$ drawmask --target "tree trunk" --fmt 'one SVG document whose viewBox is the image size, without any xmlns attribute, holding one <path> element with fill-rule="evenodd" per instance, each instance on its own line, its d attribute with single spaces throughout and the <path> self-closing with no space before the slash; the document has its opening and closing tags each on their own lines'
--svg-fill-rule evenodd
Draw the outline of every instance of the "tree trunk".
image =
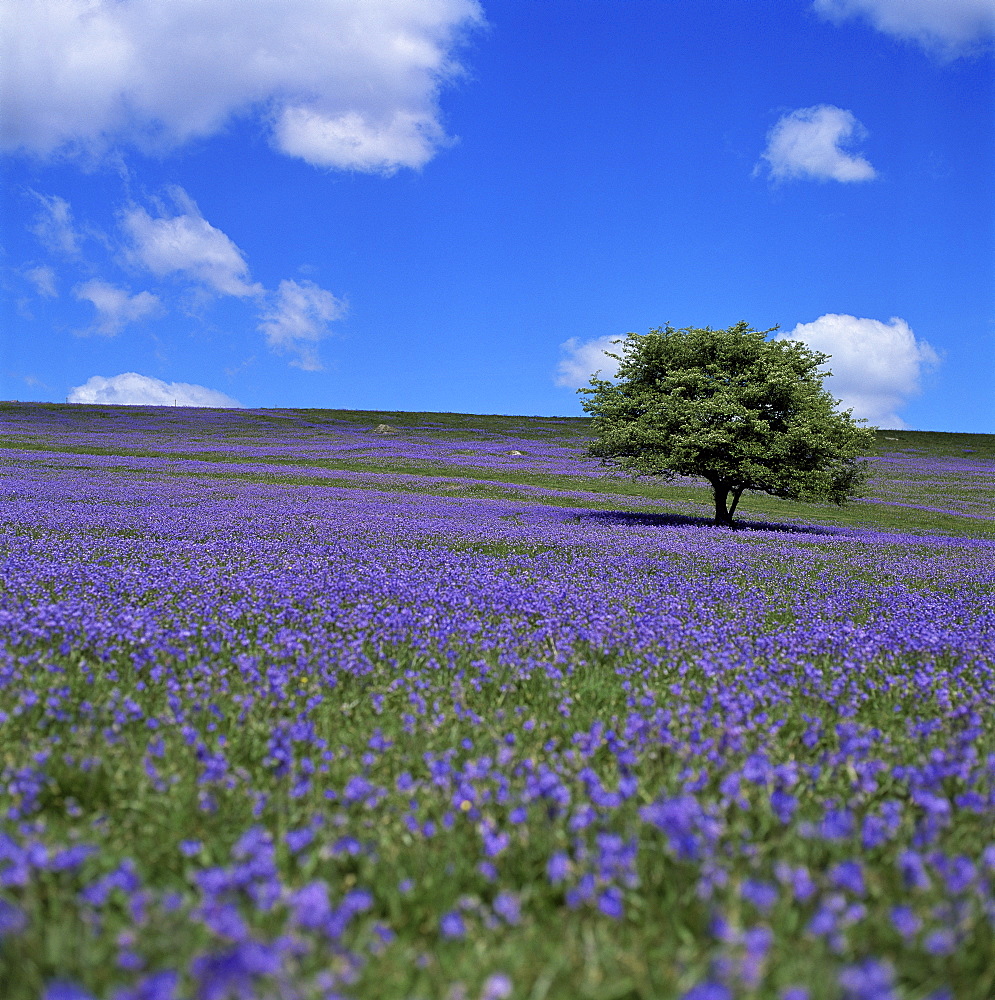
<svg viewBox="0 0 995 1000">
<path fill-rule="evenodd" d="M 732 502 L 728 509 L 729 523 L 731 524 L 740 499 L 745 487 L 743 486 L 737 486 L 732 491 Z"/>
<path fill-rule="evenodd" d="M 732 514 L 728 508 L 727 503 L 730 491 L 730 487 L 726 484 L 712 482 L 714 496 L 715 512 L 715 518 L 714 522 L 716 526 L 721 526 L 732 527 Z"/>
</svg>

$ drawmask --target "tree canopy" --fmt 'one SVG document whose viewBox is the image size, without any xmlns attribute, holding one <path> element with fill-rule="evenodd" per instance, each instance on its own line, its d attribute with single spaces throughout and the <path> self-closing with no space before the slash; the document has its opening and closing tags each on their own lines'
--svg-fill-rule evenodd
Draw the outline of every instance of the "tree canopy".
<svg viewBox="0 0 995 1000">
<path fill-rule="evenodd" d="M 873 445 L 874 431 L 852 417 L 852 411 L 838 412 L 838 402 L 823 387 L 827 356 L 798 341 L 766 339 L 777 327 L 762 332 L 741 321 L 727 329 L 658 327 L 643 335 L 629 332 L 619 343 L 618 372 L 614 381 L 592 377 L 582 407 L 592 415 L 593 440 L 588 452 L 639 476 L 701 476 L 713 486 L 716 524 L 731 526 L 739 498 L 748 489 L 785 499 L 844 504 L 866 480 L 865 465 L 858 457 Z"/>
</svg>

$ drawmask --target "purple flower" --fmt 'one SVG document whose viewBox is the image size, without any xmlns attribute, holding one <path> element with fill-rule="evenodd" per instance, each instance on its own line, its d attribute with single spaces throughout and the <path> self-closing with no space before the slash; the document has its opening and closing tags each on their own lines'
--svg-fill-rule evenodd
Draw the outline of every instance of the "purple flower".
<svg viewBox="0 0 995 1000">
<path fill-rule="evenodd" d="M 179 983 L 179 975 L 173 970 L 163 970 L 151 974 L 140 980 L 137 986 L 117 991 L 114 995 L 114 1000 L 176 1000 Z"/>
<path fill-rule="evenodd" d="M 746 950 L 750 955 L 761 957 L 767 953 L 772 945 L 774 938 L 773 933 L 768 926 L 755 926 L 743 932 L 743 943 Z"/>
<path fill-rule="evenodd" d="M 776 886 L 767 882 L 751 879 L 745 879 L 741 888 L 741 896 L 762 912 L 767 913 L 773 908 L 778 899 L 778 891 Z"/>
<path fill-rule="evenodd" d="M 893 925 L 902 937 L 908 939 L 915 935 L 921 927 L 921 921 L 907 905 L 899 905 L 891 908 L 890 917 Z"/>
<path fill-rule="evenodd" d="M 948 955 L 953 954 L 956 948 L 956 938 L 953 930 L 946 928 L 932 931 L 923 939 L 923 948 L 927 953 L 937 955 Z"/>
<path fill-rule="evenodd" d="M 501 973 L 497 973 L 488 977 L 483 986 L 480 1000 L 506 1000 L 511 996 L 513 988 L 512 983 L 509 977 Z"/>
<path fill-rule="evenodd" d="M 95 1000 L 92 994 L 73 982 L 65 980 L 54 980 L 47 985 L 42 996 L 42 1000 Z"/>
<path fill-rule="evenodd" d="M 313 831 L 307 827 L 288 831 L 285 836 L 285 840 L 291 852 L 297 853 L 304 849 L 312 842 L 314 835 Z"/>
<path fill-rule="evenodd" d="M 843 989 L 846 1000 L 898 1000 L 898 994 L 893 990 L 894 970 L 889 962 L 868 959 L 861 963 L 843 968 L 839 976 L 839 984 Z"/>
<path fill-rule="evenodd" d="M 719 822 L 705 812 L 698 800 L 692 795 L 683 795 L 673 798 L 661 799 L 640 809 L 640 815 L 644 821 L 654 825 L 666 834 L 672 851 L 681 859 L 698 859 L 708 843 L 715 841 L 721 829 Z"/>
<path fill-rule="evenodd" d="M 565 853 L 557 852 L 550 857 L 547 864 L 547 874 L 550 882 L 555 884 L 565 880 L 569 874 L 570 868 L 570 863 L 569 858 Z"/>
<path fill-rule="evenodd" d="M 948 890 L 951 894 L 958 895 L 967 891 L 973 883 L 976 876 L 975 867 L 972 861 L 964 856 L 958 856 L 945 864 L 941 870 Z"/>
<path fill-rule="evenodd" d="M 765 753 L 754 753 L 749 756 L 745 762 L 742 771 L 744 778 L 751 783 L 766 784 L 773 776 L 773 768 Z"/>
<path fill-rule="evenodd" d="M 355 888 L 346 893 L 341 902 L 341 908 L 346 911 L 351 915 L 365 912 L 373 907 L 374 902 L 374 898 L 372 894 L 369 890 L 361 888 Z"/>
<path fill-rule="evenodd" d="M 607 916 L 617 920 L 622 918 L 624 914 L 624 908 L 622 899 L 622 895 L 619 889 L 613 886 L 610 886 L 602 891 L 598 898 L 598 909 Z"/>
<path fill-rule="evenodd" d="M 26 914 L 16 906 L 0 898 L 0 941 L 7 937 L 18 935 L 26 928 L 28 922 Z"/>
<path fill-rule="evenodd" d="M 816 891 L 816 886 L 807 868 L 803 866 L 793 867 L 783 862 L 778 862 L 775 866 L 775 874 L 779 882 L 790 887 L 795 899 L 801 902 L 808 900 Z"/>
<path fill-rule="evenodd" d="M 248 936 L 248 929 L 237 908 L 230 904 L 208 906 L 203 914 L 203 923 L 215 934 L 237 941 L 245 940 Z"/>
<path fill-rule="evenodd" d="M 851 860 L 842 862 L 832 867 L 829 872 L 829 883 L 836 888 L 845 889 L 859 896 L 864 896 L 865 888 L 863 868 L 859 862 Z"/>
<path fill-rule="evenodd" d="M 781 788 L 777 788 L 771 792 L 770 801 L 772 807 L 780 822 L 786 824 L 790 822 L 797 808 L 797 798 Z"/>
<path fill-rule="evenodd" d="M 199 986 L 199 994 L 206 1000 L 225 1000 L 233 994 L 238 997 L 253 997 L 256 993 L 253 986 L 256 976 L 277 974 L 280 970 L 281 964 L 279 952 L 275 947 L 248 939 L 227 950 L 197 957 L 191 964 L 191 970 Z"/>
<path fill-rule="evenodd" d="M 49 868 L 54 871 L 69 870 L 79 867 L 90 856 L 98 853 L 98 848 L 90 845 L 79 844 L 56 853 L 49 863 Z"/>
<path fill-rule="evenodd" d="M 465 936 L 466 931 L 464 922 L 461 914 L 457 911 L 449 911 L 440 918 L 440 930 L 443 937 L 450 938 L 461 938 Z"/>
<path fill-rule="evenodd" d="M 488 881 L 495 881 L 498 876 L 498 870 L 492 862 L 488 861 L 483 861 L 478 864 L 477 869 Z"/>
<path fill-rule="evenodd" d="M 293 908 L 295 920 L 302 926 L 309 929 L 320 928 L 331 912 L 331 907 L 328 896 L 328 886 L 323 882 L 312 882 L 296 892 L 292 897 L 291 904 Z"/>
<path fill-rule="evenodd" d="M 875 815 L 869 815 L 864 818 L 861 835 L 862 845 L 865 850 L 870 850 L 883 844 L 889 837 L 891 832 L 885 820 Z"/>
<path fill-rule="evenodd" d="M 493 905 L 493 910 L 509 924 L 516 925 L 521 921 L 521 906 L 519 897 L 512 893 L 504 891 L 499 893 L 494 900 Z"/>
<path fill-rule="evenodd" d="M 899 869 L 906 886 L 910 888 L 927 889 L 932 884 L 921 856 L 912 850 L 905 850 L 899 855 L 898 860 Z"/>
<path fill-rule="evenodd" d="M 705 982 L 696 985 L 682 995 L 681 1000 L 733 1000 L 733 994 L 725 984 L 714 982 Z"/>
<path fill-rule="evenodd" d="M 831 934 L 836 930 L 838 921 L 837 914 L 827 907 L 823 906 L 818 909 L 809 922 L 807 930 L 813 935 L 822 937 Z"/>
<path fill-rule="evenodd" d="M 510 845 L 511 840 L 510 835 L 503 831 L 492 831 L 485 829 L 482 835 L 485 856 L 490 857 L 494 857 L 500 854 Z"/>
<path fill-rule="evenodd" d="M 847 838 L 853 833 L 854 821 L 852 813 L 846 809 L 832 809 L 827 811 L 820 825 L 819 832 L 822 838 L 828 840 L 838 840 Z"/>
</svg>

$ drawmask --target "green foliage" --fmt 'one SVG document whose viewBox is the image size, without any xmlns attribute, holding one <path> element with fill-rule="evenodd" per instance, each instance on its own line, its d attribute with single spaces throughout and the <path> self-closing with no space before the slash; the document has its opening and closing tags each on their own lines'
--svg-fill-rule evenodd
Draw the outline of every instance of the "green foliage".
<svg viewBox="0 0 995 1000">
<path fill-rule="evenodd" d="M 701 476 L 713 486 L 716 524 L 731 525 L 738 500 L 746 489 L 789 500 L 820 501 L 843 505 L 864 483 L 867 473 L 858 456 L 874 447 L 874 432 L 853 419 L 850 411 L 836 412 L 837 401 L 823 389 L 824 364 L 829 358 L 799 342 L 766 340 L 767 333 L 740 322 L 727 329 L 661 327 L 642 335 L 630 332 L 620 343 L 618 381 L 593 378 L 582 406 L 593 416 L 591 454 L 638 476 Z"/>
</svg>

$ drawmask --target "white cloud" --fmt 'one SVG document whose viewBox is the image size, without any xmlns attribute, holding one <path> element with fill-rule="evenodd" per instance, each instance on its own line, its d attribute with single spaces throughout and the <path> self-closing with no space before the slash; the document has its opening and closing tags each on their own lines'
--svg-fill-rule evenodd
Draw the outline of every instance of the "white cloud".
<svg viewBox="0 0 995 1000">
<path fill-rule="evenodd" d="M 220 294 L 241 297 L 260 295 L 263 291 L 262 285 L 248 282 L 249 270 L 242 252 L 225 233 L 209 224 L 200 213 L 196 205 L 181 188 L 175 187 L 169 190 L 182 215 L 153 218 L 141 207 L 131 207 L 122 214 L 122 227 L 133 242 L 129 253 L 133 259 L 158 277 L 181 274 Z"/>
<path fill-rule="evenodd" d="M 845 152 L 843 147 L 864 138 L 866 131 L 850 111 L 830 105 L 820 105 L 793 111 L 781 117 L 768 133 L 767 146 L 762 155 L 768 164 L 771 176 L 776 180 L 801 178 L 830 179 L 842 182 L 855 182 L 871 180 L 876 176 L 875 170 L 865 158 Z"/>
<path fill-rule="evenodd" d="M 279 151 L 325 166 L 385 173 L 426 163 L 444 136 L 437 100 L 441 86 L 461 73 L 454 55 L 467 30 L 484 23 L 479 0 L 168 0 L 4 0 L 4 29 L 0 34 L 0 85 L 7 109 L 0 127 L 0 146 L 46 156 L 61 150 L 95 153 L 121 143 L 159 150 L 217 132 L 235 115 L 253 114 L 274 126 L 271 138 Z"/>
<path fill-rule="evenodd" d="M 198 385 L 178 382 L 170 383 L 150 377 L 131 372 L 111 377 L 93 376 L 82 385 L 72 388 L 67 401 L 73 403 L 139 405 L 236 408 L 243 406 L 238 401 L 220 392 Z"/>
<path fill-rule="evenodd" d="M 48 250 L 70 256 L 77 254 L 80 248 L 80 237 L 75 228 L 71 208 L 66 200 L 58 196 L 48 196 L 32 192 L 42 207 L 29 229 Z"/>
<path fill-rule="evenodd" d="M 792 331 L 777 334 L 776 340 L 798 340 L 831 357 L 826 367 L 834 374 L 825 381 L 827 391 L 841 400 L 843 409 L 853 409 L 855 417 L 867 419 L 872 425 L 888 428 L 901 428 L 907 426 L 897 412 L 909 398 L 919 394 L 921 374 L 939 363 L 939 356 L 928 343 L 917 339 L 905 320 L 893 316 L 888 322 L 839 314 L 826 314 L 810 323 L 799 323 Z"/>
<path fill-rule="evenodd" d="M 594 372 L 600 372 L 599 378 L 612 380 L 617 373 L 618 361 L 614 358 L 607 356 L 607 352 L 618 354 L 622 345 L 618 342 L 624 338 L 610 335 L 582 342 L 575 338 L 571 338 L 561 344 L 561 351 L 566 355 L 559 363 L 554 381 L 556 385 L 572 388 L 579 388 L 587 385 Z"/>
<path fill-rule="evenodd" d="M 928 50 L 949 58 L 968 52 L 995 34 L 995 0 L 814 0 L 813 9 L 824 17 L 837 23 L 856 17 L 864 17 L 878 30 L 900 38 L 917 42 Z"/>
<path fill-rule="evenodd" d="M 439 123 L 430 115 L 398 111 L 389 122 L 371 122 L 354 112 L 333 117 L 306 107 L 289 107 L 282 112 L 273 129 L 279 148 L 289 155 L 297 156 L 315 166 L 389 173 L 400 164 L 409 167 L 422 167 L 434 154 L 435 148 L 446 140 Z"/>
<path fill-rule="evenodd" d="M 345 314 L 345 304 L 332 294 L 311 281 L 282 280 L 275 295 L 275 301 L 261 314 L 259 328 L 263 332 L 270 347 L 278 351 L 295 353 L 299 357 L 293 364 L 306 370 L 319 371 L 322 367 L 314 345 L 328 334 L 327 324 Z"/>
<path fill-rule="evenodd" d="M 25 276 L 34 284 L 39 294 L 45 297 L 52 298 L 58 297 L 58 291 L 55 282 L 55 273 L 51 267 L 42 265 L 30 268 L 24 272 Z"/>
<path fill-rule="evenodd" d="M 93 279 L 75 287 L 72 294 L 81 301 L 89 301 L 97 310 L 97 319 L 91 331 L 107 336 L 113 336 L 121 332 L 125 325 L 155 314 L 160 310 L 160 301 L 158 297 L 146 291 L 131 295 L 125 290 L 98 279 Z"/>
</svg>

